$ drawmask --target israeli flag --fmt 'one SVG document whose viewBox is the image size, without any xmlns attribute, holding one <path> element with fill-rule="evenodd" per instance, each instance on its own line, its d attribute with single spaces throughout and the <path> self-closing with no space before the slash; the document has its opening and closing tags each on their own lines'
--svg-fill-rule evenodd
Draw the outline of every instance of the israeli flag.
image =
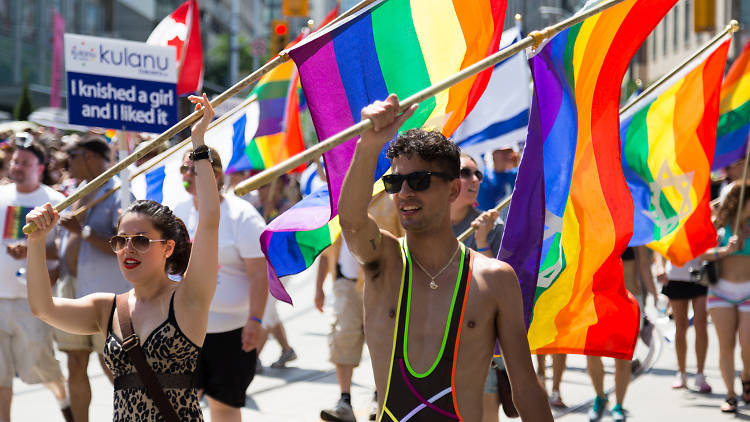
<svg viewBox="0 0 750 422">
<path fill-rule="evenodd" d="M 173 208 L 177 204 L 187 200 L 191 200 L 191 196 L 186 192 L 180 171 L 184 156 L 188 150 L 192 148 L 192 144 L 188 144 L 159 162 L 143 174 L 131 180 L 131 190 L 136 199 L 150 199 Z M 230 163 L 236 163 L 238 159 L 244 156 L 244 147 L 248 139 L 252 139 L 258 125 L 258 108 L 256 100 L 241 108 L 230 111 L 231 115 L 208 130 L 205 136 L 205 143 L 217 151 L 221 159 L 224 172 Z M 131 174 L 140 170 L 136 168 L 131 170 Z M 151 162 L 142 164 L 148 166 Z"/>
<path fill-rule="evenodd" d="M 504 147 L 512 147 L 524 142 L 526 138 L 531 100 L 531 78 L 526 59 L 525 52 L 521 52 L 495 65 L 487 88 L 471 112 L 453 134 L 453 138 L 462 151 L 477 157 L 487 152 Z M 503 32 L 500 47 L 502 49 L 522 39 L 520 25 Z"/>
</svg>

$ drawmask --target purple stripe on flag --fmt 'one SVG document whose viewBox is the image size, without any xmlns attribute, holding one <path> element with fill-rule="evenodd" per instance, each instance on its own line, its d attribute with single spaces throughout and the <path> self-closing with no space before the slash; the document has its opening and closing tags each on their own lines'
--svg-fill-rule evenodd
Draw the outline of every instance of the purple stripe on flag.
<svg viewBox="0 0 750 422">
<path fill-rule="evenodd" d="M 309 108 L 319 137 L 322 141 L 355 124 L 354 117 L 349 113 L 342 113 L 340 104 L 348 104 L 347 94 L 341 80 L 332 39 L 330 33 L 310 43 L 306 48 L 295 49 L 289 52 L 298 67 L 305 96 L 309 99 L 325 97 L 328 101 L 318 103 L 308 102 Z M 331 218 L 337 215 L 337 206 L 343 181 L 349 166 L 356 144 L 354 138 L 324 154 L 326 170 L 331 195 Z"/>
<path fill-rule="evenodd" d="M 545 214 L 544 168 L 542 147 L 543 143 L 541 121 L 536 97 L 534 96 L 531 109 L 527 140 L 518 173 L 499 253 L 497 258 L 511 265 L 518 277 L 522 293 L 524 312 L 524 319 L 527 329 L 530 324 L 537 283 L 543 237 Z"/>
<path fill-rule="evenodd" d="M 718 170 L 730 165 L 744 157 L 747 149 L 748 135 L 748 131 L 750 131 L 750 123 L 736 131 L 728 133 L 722 136 L 717 137 L 715 154 L 712 165 L 712 170 Z"/>
<path fill-rule="evenodd" d="M 328 205 L 304 206 L 307 205 L 304 200 L 297 203 L 304 205 L 300 207 L 293 207 L 282 214 L 284 218 L 277 218 L 271 221 L 267 226 L 266 230 L 279 232 L 283 231 L 287 232 L 308 230 L 322 227 L 329 222 L 330 209 Z"/>
</svg>

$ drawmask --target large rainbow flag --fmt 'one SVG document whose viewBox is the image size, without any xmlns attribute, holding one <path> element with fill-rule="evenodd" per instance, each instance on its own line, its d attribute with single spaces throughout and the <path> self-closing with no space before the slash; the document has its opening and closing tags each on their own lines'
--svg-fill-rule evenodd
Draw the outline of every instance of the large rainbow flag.
<svg viewBox="0 0 750 422">
<path fill-rule="evenodd" d="M 500 41 L 507 0 L 450 1 L 446 0 L 386 0 L 376 2 L 328 29 L 312 35 L 288 51 L 298 68 L 308 106 L 319 138 L 323 140 L 360 121 L 360 109 L 374 101 L 385 99 L 389 93 L 395 93 L 403 99 L 451 75 L 497 50 Z M 329 204 L 324 208 L 311 206 L 309 211 L 301 212 L 307 207 L 305 198 L 294 213 L 287 212 L 271 222 L 261 238 L 261 245 L 270 262 L 275 261 L 271 254 L 286 253 L 289 249 L 276 246 L 276 235 L 295 242 L 295 233 L 320 228 L 336 216 L 340 189 L 357 141 L 353 139 L 324 154 L 330 194 Z M 474 106 L 487 85 L 491 69 L 454 86 L 422 103 L 413 117 L 404 125 L 403 130 L 424 126 L 439 128 L 449 136 Z M 282 275 L 274 265 L 269 265 L 269 281 L 272 294 L 283 301 L 292 301 L 276 278 Z M 373 180 L 377 180 L 391 166 L 383 152 Z M 287 255 L 284 259 L 294 259 L 294 255 Z"/>
<path fill-rule="evenodd" d="M 301 92 L 297 70 L 294 62 L 288 61 L 279 65 L 262 77 L 248 96 L 256 96 L 259 110 L 259 116 L 257 129 L 251 140 L 245 144 L 244 133 L 233 140 L 236 150 L 226 172 L 232 172 L 250 169 L 263 170 L 271 167 L 297 154 L 305 149 L 299 113 Z M 320 27 L 326 25 L 338 15 L 338 5 L 320 23 Z M 307 33 L 301 33 L 285 48 L 290 48 L 301 41 Z M 291 171 L 296 172 L 304 170 L 305 164 Z"/>
<path fill-rule="evenodd" d="M 630 60 L 643 41 L 677 0 L 627 0 L 556 35 L 530 60 L 535 87 L 526 146 L 520 167 L 499 257 L 513 266 L 521 284 L 529 341 L 532 352 L 543 354 L 558 353 L 597 355 L 631 359 L 639 323 L 638 305 L 624 287 L 621 255 L 626 248 L 632 232 L 633 205 L 620 165 L 619 120 L 620 86 Z"/>
<path fill-rule="evenodd" d="M 723 83 L 721 91 L 720 116 L 717 131 L 716 149 L 713 162 L 713 170 L 725 167 L 745 156 L 747 149 L 748 137 L 750 133 L 750 41 L 748 41 L 742 53 L 731 67 Z"/>
<path fill-rule="evenodd" d="M 642 99 L 621 116 L 622 166 L 634 203 L 634 231 L 630 246 L 646 245 L 669 259 L 673 264 L 681 266 L 716 244 L 716 233 L 711 220 L 710 197 L 710 174 L 716 143 L 716 128 L 719 116 L 720 87 L 732 35 L 726 35 L 721 41 L 694 60 L 693 64 L 671 78 L 658 89 Z"/>
<path fill-rule="evenodd" d="M 244 154 L 236 155 L 228 168 L 228 172 L 239 171 L 249 169 L 262 170 L 273 166 L 304 150 L 305 146 L 302 135 L 299 117 L 298 81 L 296 68 L 293 62 L 289 61 L 278 66 L 262 77 L 249 96 L 256 95 L 259 109 L 259 118 L 257 130 L 251 141 L 244 145 Z M 239 139 L 243 144 L 245 139 Z"/>
</svg>

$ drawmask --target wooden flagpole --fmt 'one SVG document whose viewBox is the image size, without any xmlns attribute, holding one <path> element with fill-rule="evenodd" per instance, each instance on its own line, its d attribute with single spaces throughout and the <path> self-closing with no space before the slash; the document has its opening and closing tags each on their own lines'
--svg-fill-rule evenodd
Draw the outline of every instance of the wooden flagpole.
<svg viewBox="0 0 750 422">
<path fill-rule="evenodd" d="M 203 113 L 202 109 L 193 112 L 153 140 L 145 144 L 143 148 L 133 153 L 73 193 L 60 203 L 56 204 L 54 208 L 59 212 L 69 207 L 74 203 L 97 189 L 118 173 L 147 154 L 159 145 L 190 126 L 202 117 Z M 211 101 L 211 106 L 216 107 L 259 80 L 263 76 L 279 65 L 289 60 L 288 52 L 284 50 L 268 62 L 219 95 Z M 337 23 L 379 0 L 362 0 L 362 1 L 336 18 L 321 29 Z M 23 233 L 28 234 L 36 230 L 36 226 L 33 222 L 23 226 Z"/>
<path fill-rule="evenodd" d="M 400 112 L 403 112 L 410 107 L 432 97 L 438 93 L 478 73 L 527 48 L 537 46 L 545 39 L 586 19 L 620 3 L 625 0 L 610 0 L 543 30 L 530 33 L 527 37 L 516 43 L 479 61 L 457 73 L 407 98 L 400 103 Z M 263 171 L 241 183 L 235 187 L 235 194 L 241 196 L 264 185 L 268 184 L 272 180 L 306 162 L 314 159 L 326 152 L 372 128 L 373 122 L 368 119 L 356 124 L 288 159 L 277 165 Z"/>
</svg>

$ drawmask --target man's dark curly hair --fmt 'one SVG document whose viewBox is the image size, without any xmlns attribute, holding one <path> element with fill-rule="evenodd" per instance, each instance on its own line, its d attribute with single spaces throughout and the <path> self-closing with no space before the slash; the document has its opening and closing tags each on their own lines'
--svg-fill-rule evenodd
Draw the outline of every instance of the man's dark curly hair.
<svg viewBox="0 0 750 422">
<path fill-rule="evenodd" d="M 437 163 L 441 170 L 454 178 L 458 178 L 460 169 L 460 150 L 456 144 L 447 138 L 439 131 L 427 131 L 419 129 L 410 129 L 399 136 L 389 146 L 386 153 L 388 158 L 392 160 L 397 157 L 403 156 L 410 159 L 414 154 L 425 161 Z"/>
</svg>

